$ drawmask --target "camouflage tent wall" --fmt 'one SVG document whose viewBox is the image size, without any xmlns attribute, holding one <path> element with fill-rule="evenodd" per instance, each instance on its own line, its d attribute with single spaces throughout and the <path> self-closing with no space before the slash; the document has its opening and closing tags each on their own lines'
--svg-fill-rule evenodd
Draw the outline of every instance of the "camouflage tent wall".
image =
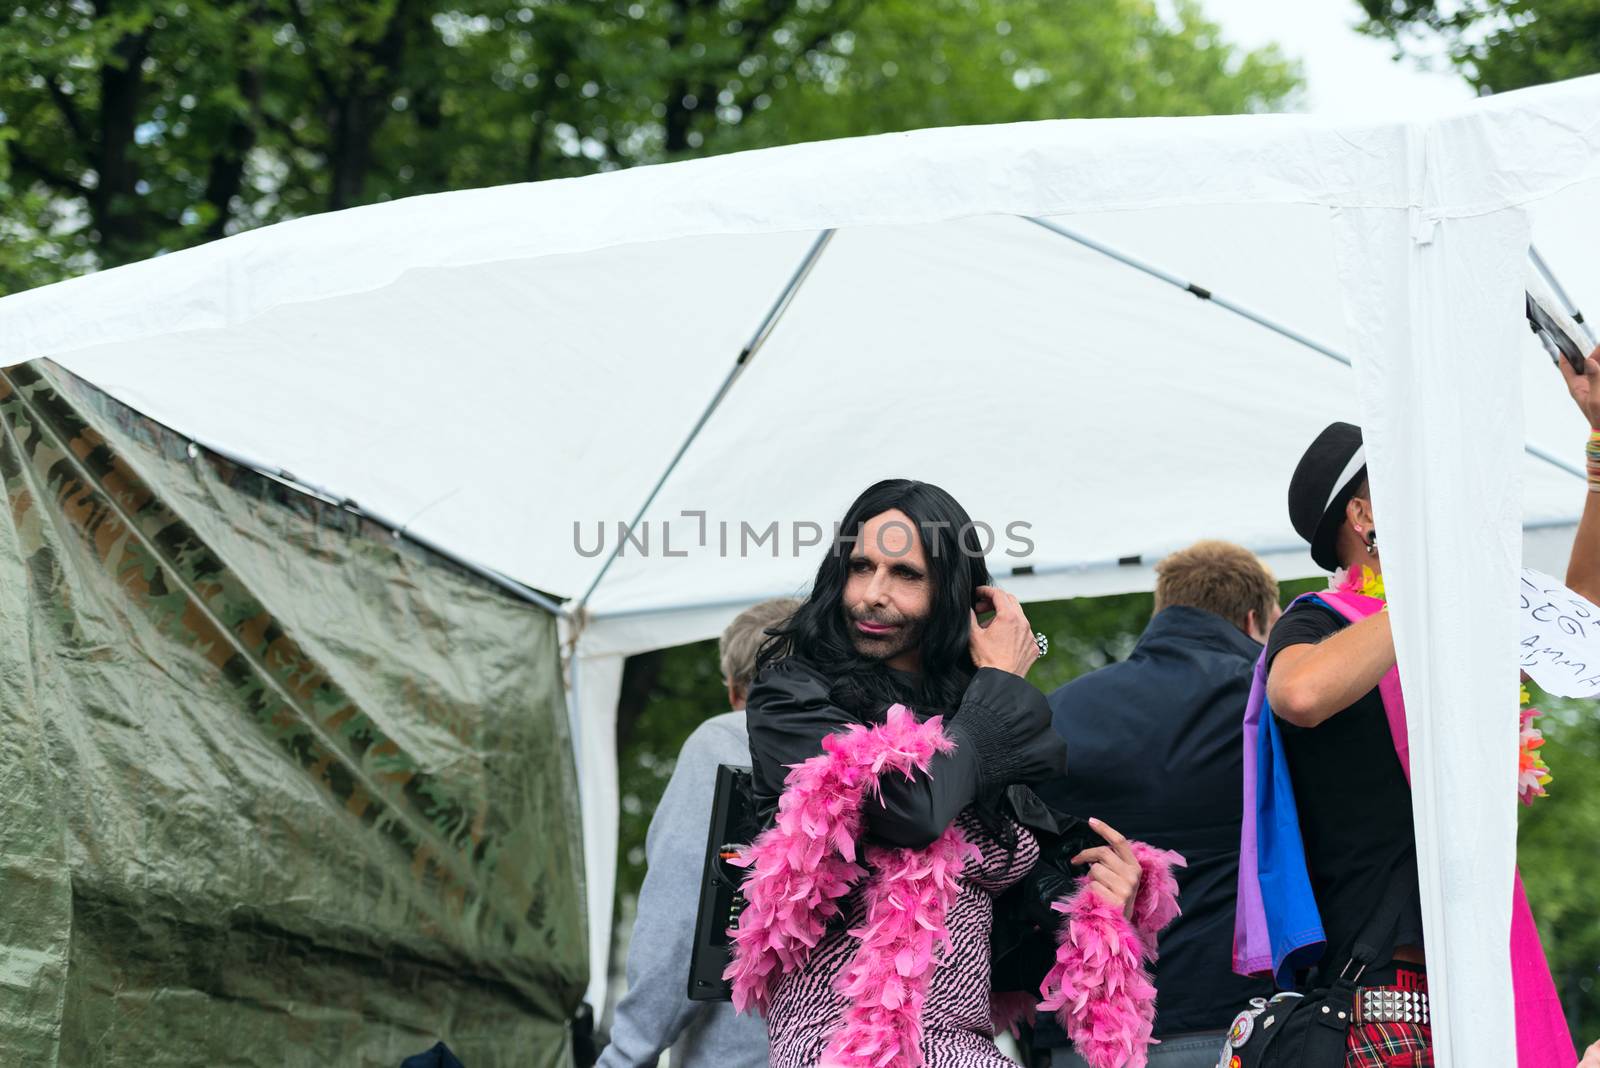
<svg viewBox="0 0 1600 1068">
<path fill-rule="evenodd" d="M 553 619 L 543 611 L 343 509 L 208 454 L 45 361 L 0 370 L 0 737 L 0 1043 L 7 1065 L 391 1065 L 444 1039 L 469 1067 L 570 1064 L 569 1020 L 588 977 L 577 795 Z"/>
</svg>

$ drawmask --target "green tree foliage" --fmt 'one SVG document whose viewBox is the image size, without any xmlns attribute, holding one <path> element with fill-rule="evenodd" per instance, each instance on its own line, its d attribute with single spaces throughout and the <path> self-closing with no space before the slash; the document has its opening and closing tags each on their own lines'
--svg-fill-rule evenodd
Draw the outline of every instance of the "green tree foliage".
<svg viewBox="0 0 1600 1068">
<path fill-rule="evenodd" d="M 1447 4 L 1434 0 L 1358 0 L 1368 16 L 1364 31 L 1393 40 L 1401 50 L 1430 54 L 1441 44 L 1450 60 L 1481 93 L 1500 92 L 1600 72 L 1600 4 L 1593 0 L 1453 0 Z"/>
<path fill-rule="evenodd" d="M 1554 774 L 1548 796 L 1521 810 L 1518 856 L 1522 874 L 1563 1002 L 1566 1017 L 1580 1049 L 1600 1035 L 1600 909 L 1595 908 L 1600 888 L 1600 855 L 1593 846 L 1600 841 L 1600 719 L 1594 702 L 1552 698 L 1531 686 L 1536 706 L 1546 711 L 1536 722 L 1547 736 L 1542 752 Z"/>
<path fill-rule="evenodd" d="M 720 122 L 714 98 L 752 55 L 761 60 L 752 87 L 826 49 L 855 8 L 828 0 L 531 0 L 466 8 L 433 0 L 68 0 L 16 7 L 0 16 L 0 231 L 14 238 L 0 254 L 0 291 L 19 289 L 75 271 L 124 263 L 264 223 L 414 193 L 572 175 L 696 151 Z"/>
<path fill-rule="evenodd" d="M 677 755 L 688 735 L 705 719 L 730 710 L 728 695 L 721 678 L 717 643 L 711 640 L 630 657 L 625 668 L 619 718 L 619 760 L 620 806 L 618 903 L 636 895 L 645 870 L 644 846 L 646 831 L 676 763 Z"/>
<path fill-rule="evenodd" d="M 727 144 L 783 143 L 925 127 L 1062 118 L 1237 113 L 1284 108 L 1299 89 L 1298 71 L 1272 48 L 1246 54 L 1229 44 L 1193 3 L 1179 4 L 1177 20 L 1164 20 L 1150 3 L 1065 0 L 924 0 L 872 4 L 834 44 L 836 54 L 807 65 L 754 105 L 759 112 L 725 133 Z"/>
<path fill-rule="evenodd" d="M 1246 54 L 1233 49 L 1187 1 L 1169 21 L 1147 0 L 519 0 L 464 7 L 441 0 L 49 0 L 0 13 L 0 293 L 143 258 L 277 220 L 411 194 L 548 178 L 798 140 L 954 123 L 1076 116 L 1247 111 L 1280 106 L 1296 91 L 1296 72 L 1271 50 Z"/>
</svg>

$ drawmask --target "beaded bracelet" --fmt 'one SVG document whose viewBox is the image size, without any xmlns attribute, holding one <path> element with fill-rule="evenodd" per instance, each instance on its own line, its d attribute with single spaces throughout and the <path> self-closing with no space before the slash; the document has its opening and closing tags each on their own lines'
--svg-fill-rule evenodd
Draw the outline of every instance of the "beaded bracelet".
<svg viewBox="0 0 1600 1068">
<path fill-rule="evenodd" d="M 1589 492 L 1600 492 L 1600 430 L 1593 430 L 1589 438 L 1585 449 L 1586 455 L 1587 477 Z"/>
</svg>

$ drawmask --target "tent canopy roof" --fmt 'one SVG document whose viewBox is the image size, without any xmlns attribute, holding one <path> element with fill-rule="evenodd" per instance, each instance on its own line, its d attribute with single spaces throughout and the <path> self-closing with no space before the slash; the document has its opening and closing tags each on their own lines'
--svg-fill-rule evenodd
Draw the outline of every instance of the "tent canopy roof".
<svg viewBox="0 0 1600 1068">
<path fill-rule="evenodd" d="M 840 230 L 649 509 L 649 554 L 631 544 L 588 602 L 596 617 L 679 614 L 672 640 L 707 634 L 738 603 L 799 588 L 816 565 L 810 522 L 827 531 L 856 491 L 889 474 L 940 482 L 996 531 L 995 570 L 1028 598 L 1139 587 L 1149 573 L 1116 561 L 1150 560 L 1200 534 L 1225 535 L 1268 552 L 1286 574 L 1308 572 L 1282 503 L 1295 452 L 1328 417 L 1355 418 L 1353 376 L 1336 362 L 1027 222 L 1044 216 L 1180 274 L 1340 350 L 1347 336 L 1330 235 L 1330 209 L 1379 206 L 1408 211 L 1429 168 L 1455 167 L 1450 201 L 1429 208 L 1434 218 L 1470 215 L 1507 202 L 1534 204 L 1537 240 L 1574 293 L 1600 293 L 1600 277 L 1574 236 L 1598 211 L 1565 172 L 1560 183 L 1511 117 L 1530 107 L 1559 120 L 1598 92 L 1594 78 L 1474 104 L 1505 137 L 1462 167 L 1456 142 L 1421 125 L 1336 123 L 1300 116 L 1054 122 L 935 130 L 792 147 L 570 180 L 419 197 L 291 222 L 0 300 L 0 349 L 7 362 L 45 354 L 174 428 L 349 499 L 470 560 L 564 599 L 584 594 L 605 561 L 576 549 L 613 548 L 823 229 Z M 1563 448 L 1581 429 L 1531 338 L 1526 351 L 1530 437 Z M 1572 476 L 1530 460 L 1526 518 L 1545 524 L 1573 517 Z M 751 541 L 778 522 L 778 550 Z"/>
</svg>

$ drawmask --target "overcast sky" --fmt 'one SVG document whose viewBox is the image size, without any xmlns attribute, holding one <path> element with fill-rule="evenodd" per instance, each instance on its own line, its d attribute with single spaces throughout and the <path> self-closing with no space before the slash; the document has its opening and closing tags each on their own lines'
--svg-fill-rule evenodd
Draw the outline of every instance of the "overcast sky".
<svg viewBox="0 0 1600 1068">
<path fill-rule="evenodd" d="M 1306 83 L 1305 107 L 1308 111 L 1332 116 L 1391 115 L 1398 111 L 1442 109 L 1472 98 L 1472 91 L 1457 74 L 1420 72 L 1409 58 L 1395 63 L 1388 43 L 1363 36 L 1352 29 L 1362 15 L 1357 0 L 1200 0 L 1203 13 L 1220 24 L 1229 40 L 1249 48 L 1276 42 L 1288 56 L 1301 60 Z"/>
</svg>

